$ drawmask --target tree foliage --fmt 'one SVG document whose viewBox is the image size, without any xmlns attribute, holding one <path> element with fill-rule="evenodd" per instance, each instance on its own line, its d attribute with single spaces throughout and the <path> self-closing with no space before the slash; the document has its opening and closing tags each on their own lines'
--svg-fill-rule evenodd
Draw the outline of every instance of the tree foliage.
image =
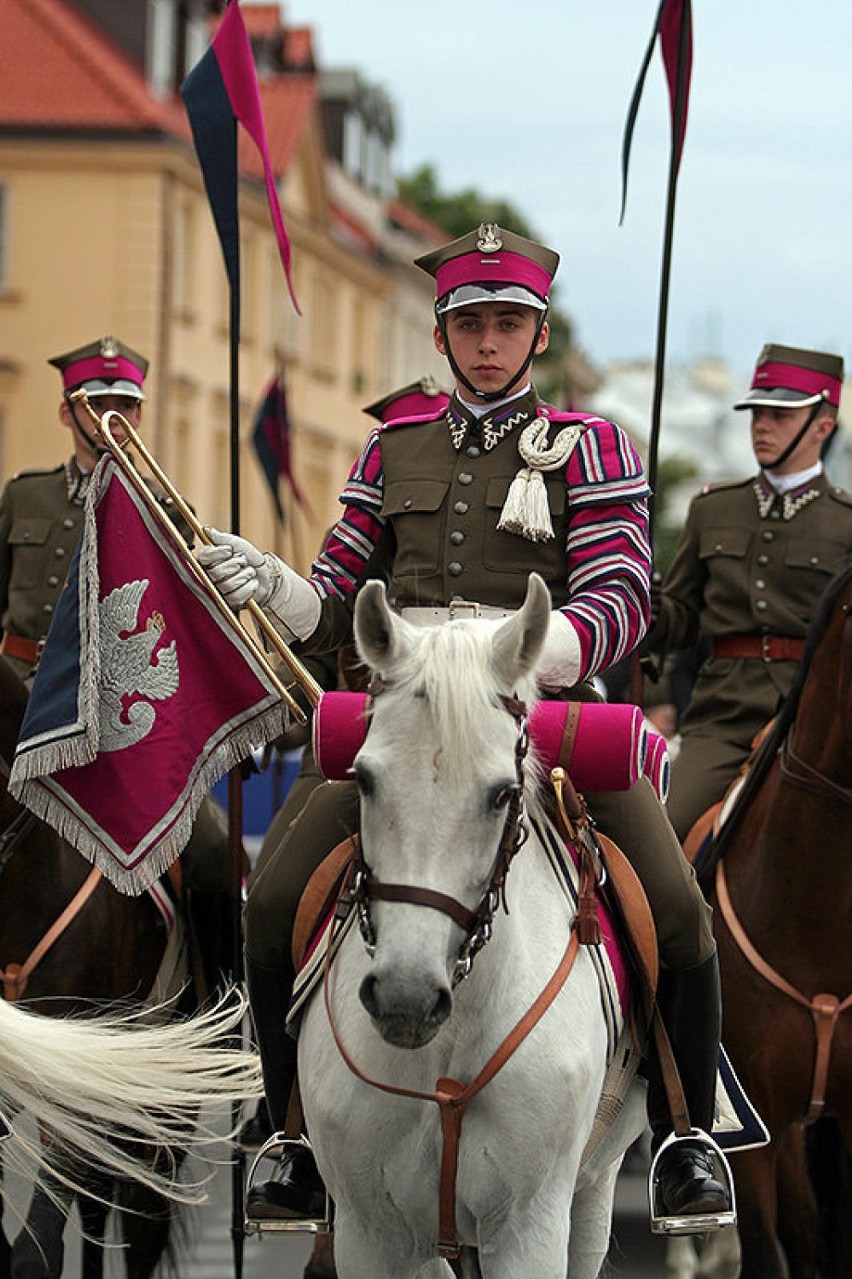
<svg viewBox="0 0 852 1279">
<path fill-rule="evenodd" d="M 447 231 L 452 239 L 460 237 L 482 222 L 494 222 L 530 239 L 536 238 L 527 221 L 514 205 L 504 200 L 488 199 L 472 188 L 453 194 L 442 191 L 433 164 L 423 164 L 407 177 L 398 179 L 398 195 L 402 201 Z"/>
</svg>

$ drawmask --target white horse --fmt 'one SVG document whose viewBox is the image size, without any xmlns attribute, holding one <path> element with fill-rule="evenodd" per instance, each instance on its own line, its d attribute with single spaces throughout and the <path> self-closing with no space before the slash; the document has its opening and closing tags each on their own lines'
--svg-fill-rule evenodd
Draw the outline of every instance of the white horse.
<svg viewBox="0 0 852 1279">
<path fill-rule="evenodd" d="M 139 1181 L 171 1199 L 191 1203 L 205 1199 L 203 1181 L 181 1183 L 177 1167 L 153 1168 L 151 1152 L 179 1148 L 204 1157 L 223 1135 L 198 1122 L 198 1111 L 209 1103 L 236 1102 L 263 1094 L 257 1054 L 236 1047 L 234 1037 L 247 1007 L 243 998 L 232 996 L 203 1012 L 182 1020 L 156 1021 L 156 1010 L 84 1019 L 43 1017 L 0 999 L 0 1110 L 11 1131 L 0 1148 L 8 1168 L 45 1183 L 46 1193 L 53 1197 L 50 1181 L 57 1181 L 72 1190 L 86 1190 L 69 1178 L 67 1154 L 69 1148 L 88 1165 Z M 59 1142 L 37 1140 L 17 1118 L 23 1111 L 32 1117 L 41 1133 L 61 1137 Z"/>
<path fill-rule="evenodd" d="M 417 628 L 390 612 L 380 583 L 365 586 L 357 602 L 354 634 L 377 687 L 368 733 L 354 765 L 361 796 L 361 838 L 369 895 L 360 905 L 368 947 L 351 928 L 328 975 L 327 999 L 314 995 L 300 1033 L 299 1062 L 306 1121 L 319 1165 L 335 1203 L 335 1257 L 341 1279 L 435 1279 L 452 1273 L 438 1251 L 442 1139 L 438 1104 L 382 1091 L 354 1074 L 334 1039 L 335 1032 L 355 1069 L 387 1086 L 431 1094 L 445 1076 L 466 1085 L 475 1079 L 543 990 L 566 955 L 574 910 L 557 885 L 534 827 L 512 865 L 505 891 L 509 911 L 494 918 L 493 933 L 460 986 L 470 931 L 499 901 L 492 870 L 506 848 L 514 850 L 518 806 L 540 821 L 534 761 L 528 761 L 522 784 L 523 710 L 536 700 L 535 667 L 549 625 L 550 599 L 541 578 L 531 576 L 524 608 L 504 622 L 453 621 L 435 628 Z M 449 1211 L 470 1274 L 492 1279 L 595 1279 L 608 1250 L 615 1180 L 624 1152 L 644 1127 L 644 1094 L 635 1079 L 623 1108 L 590 1159 L 582 1163 L 606 1072 L 607 1036 L 597 976 L 584 946 L 551 1006 L 491 1080 L 469 1100 L 461 1131 L 455 1188 Z"/>
</svg>

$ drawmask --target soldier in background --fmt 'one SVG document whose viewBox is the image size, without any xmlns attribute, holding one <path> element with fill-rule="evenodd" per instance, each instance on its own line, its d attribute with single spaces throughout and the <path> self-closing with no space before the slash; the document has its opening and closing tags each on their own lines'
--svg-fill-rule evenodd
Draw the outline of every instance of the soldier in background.
<svg viewBox="0 0 852 1279">
<path fill-rule="evenodd" d="M 672 769 L 668 813 L 677 834 L 683 841 L 697 818 L 723 795 L 750 753 L 751 743 L 791 689 L 817 599 L 852 550 L 852 496 L 827 480 L 820 455 L 836 427 L 844 372 L 841 356 L 769 343 L 759 355 L 750 390 L 733 408 L 752 411 L 751 436 L 759 473 L 751 478 L 708 486 L 693 499 L 676 552 L 653 610 L 658 614 L 643 647 L 658 656 L 692 647 L 701 635 L 711 652 L 700 668 L 687 708 L 680 722 L 681 747 Z"/>
<path fill-rule="evenodd" d="M 58 412 L 60 422 L 71 432 L 72 454 L 68 461 L 57 466 L 23 471 L 8 481 L 0 498 L 0 626 L 3 632 L 0 650 L 23 680 L 33 675 L 74 552 L 83 530 L 83 506 L 92 473 L 104 449 L 94 438 L 84 410 L 70 400 L 70 393 L 83 387 L 100 415 L 116 409 L 136 428 L 140 427 L 148 361 L 116 338 L 108 336 L 48 361 L 62 373 L 63 395 Z M 124 439 L 123 428 L 116 422 L 115 438 Z M 160 492 L 157 497 L 168 506 L 171 501 Z"/>
<path fill-rule="evenodd" d="M 60 423 L 70 431 L 73 452 L 67 462 L 52 467 L 23 471 L 7 482 L 0 497 L 0 652 L 24 682 L 31 682 L 72 558 L 83 531 L 84 505 L 91 476 L 106 447 L 95 439 L 86 411 L 70 399 L 73 392 L 83 388 L 99 415 L 116 410 L 137 430 L 141 428 L 148 360 L 116 337 L 106 336 L 47 361 L 61 373 L 63 393 L 58 412 Z M 209 985 L 225 959 L 213 957 L 216 935 L 227 921 L 227 899 L 229 886 L 227 828 L 222 810 L 209 795 L 198 810 L 190 840 L 182 855 L 184 883 L 194 897 L 193 914 L 204 955 Z M 190 545 L 191 531 L 161 487 L 153 481 L 145 481 Z M 111 432 L 120 443 L 125 437 L 123 426 L 115 419 Z"/>
</svg>

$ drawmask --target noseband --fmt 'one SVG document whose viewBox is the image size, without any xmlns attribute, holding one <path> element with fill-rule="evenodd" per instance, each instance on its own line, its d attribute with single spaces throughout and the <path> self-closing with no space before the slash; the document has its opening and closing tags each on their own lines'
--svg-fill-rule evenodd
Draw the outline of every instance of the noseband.
<svg viewBox="0 0 852 1279">
<path fill-rule="evenodd" d="M 529 744 L 526 704 L 514 698 L 503 696 L 500 701 L 516 722 L 515 762 L 516 782 L 510 787 L 506 817 L 488 885 L 478 905 L 472 910 L 453 897 L 431 889 L 414 885 L 386 883 L 376 880 L 364 857 L 363 832 L 354 859 L 354 874 L 351 898 L 357 908 L 360 931 L 369 955 L 374 953 L 377 939 L 370 913 L 370 900 L 378 900 L 425 906 L 447 915 L 463 929 L 465 934 L 455 965 L 452 981 L 454 987 L 469 975 L 475 956 L 490 939 L 494 915 L 501 903 L 508 914 L 504 884 L 512 860 L 527 839 L 528 831 L 525 820 L 523 792 L 524 776 L 523 767 Z M 375 676 L 370 691 L 372 699 L 390 686 Z"/>
</svg>

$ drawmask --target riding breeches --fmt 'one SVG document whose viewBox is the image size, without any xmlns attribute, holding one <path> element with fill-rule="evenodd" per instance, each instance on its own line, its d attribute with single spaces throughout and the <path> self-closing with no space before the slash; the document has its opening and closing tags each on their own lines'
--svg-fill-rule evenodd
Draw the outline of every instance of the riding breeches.
<svg viewBox="0 0 852 1279">
<path fill-rule="evenodd" d="M 699 890 L 693 869 L 684 857 L 667 816 L 650 784 L 643 778 L 632 790 L 585 795 L 596 824 L 623 850 L 644 886 L 657 930 L 661 962 L 670 969 L 690 968 L 708 957 L 714 950 L 710 909 Z M 354 782 L 325 782 L 312 791 L 303 809 L 286 828 L 277 846 L 266 856 L 263 867 L 251 880 L 245 914 L 245 947 L 250 960 L 262 967 L 292 971 L 290 944 L 298 901 L 313 871 L 333 848 L 358 829 L 358 792 Z"/>
<path fill-rule="evenodd" d="M 722 799 L 751 753 L 751 748 L 732 741 L 695 734 L 683 737 L 680 750 L 672 765 L 670 793 L 668 803 L 668 814 L 676 834 L 683 842 L 695 823 L 708 808 Z"/>
</svg>

